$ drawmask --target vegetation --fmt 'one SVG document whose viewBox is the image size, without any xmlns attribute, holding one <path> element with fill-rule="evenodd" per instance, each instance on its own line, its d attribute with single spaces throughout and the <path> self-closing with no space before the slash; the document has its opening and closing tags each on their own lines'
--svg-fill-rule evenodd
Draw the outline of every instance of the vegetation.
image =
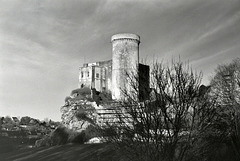
<svg viewBox="0 0 240 161">
<path fill-rule="evenodd" d="M 211 126 L 209 126 L 209 133 L 205 136 L 212 139 L 205 139 L 204 144 L 210 145 L 211 144 L 212 146 L 205 146 L 205 150 L 209 153 L 213 153 L 216 158 L 221 157 L 221 160 L 225 158 L 225 160 L 240 160 L 240 126 L 239 128 L 240 120 L 240 62 L 240 58 L 234 60 L 229 64 L 219 65 L 217 69 L 216 68 L 216 73 L 210 83 L 211 87 L 211 97 L 216 100 L 216 116 L 211 121 Z M 221 151 L 222 154 L 219 155 L 217 151 Z M 211 147 L 207 149 L 206 147 Z"/>
<path fill-rule="evenodd" d="M 92 154 L 91 156 L 81 155 L 83 160 L 102 160 L 114 160 L 163 161 L 236 161 L 240 160 L 240 59 L 236 59 L 230 63 L 218 66 L 209 86 L 205 86 L 201 84 L 201 80 L 202 74 L 193 72 L 189 65 L 181 62 L 174 62 L 170 65 L 166 65 L 156 62 L 151 71 L 151 91 L 148 86 L 139 82 L 142 79 L 137 76 L 130 75 L 127 79 L 130 84 L 131 91 L 127 90 L 123 90 L 126 99 L 121 102 L 110 105 L 117 105 L 115 113 L 111 113 L 113 119 L 100 127 L 94 121 L 96 120 L 88 118 L 84 109 L 95 111 L 90 108 L 79 108 L 75 114 L 76 119 L 91 122 L 86 129 L 81 132 L 77 132 L 58 125 L 52 121 L 43 122 L 29 117 L 25 117 L 18 119 L 9 117 L 1 118 L 0 122 L 1 128 L 1 134 L 0 143 L 3 148 L 1 152 L 6 153 L 11 150 L 15 150 L 17 146 L 15 138 L 16 134 L 11 135 L 11 132 L 5 133 L 7 131 L 19 131 L 17 140 L 23 142 L 33 132 L 45 131 L 44 137 L 38 139 L 36 146 L 40 148 L 48 146 L 62 145 L 48 150 L 55 158 L 60 156 L 54 149 L 61 151 L 65 147 L 72 148 L 67 143 L 85 143 L 90 139 L 94 137 L 101 137 L 111 144 L 106 143 L 91 145 L 86 145 L 78 146 L 74 144 L 74 148 L 65 153 L 63 151 L 64 156 L 75 158 L 81 154 L 81 150 L 79 148 L 80 153 L 69 156 L 69 151 L 73 152 L 80 147 L 85 150 L 82 153 L 88 152 Z M 94 100 L 90 96 L 91 92 L 88 88 L 84 87 L 81 89 L 73 90 L 70 97 L 65 98 L 65 102 L 71 104 L 83 99 L 99 102 L 96 104 L 105 105 L 104 101 L 111 102 L 108 92 L 104 94 L 96 93 Z M 143 90 L 149 96 L 144 99 L 140 96 Z M 2 146 L 7 144 L 8 143 L 15 146 Z M 140 91 L 139 87 L 146 88 Z M 88 106 L 84 104 L 83 107 Z"/>
<path fill-rule="evenodd" d="M 12 152 L 3 154 L 1 155 L 0 153 L 1 159 L 2 160 L 6 161 L 19 160 L 28 160 L 32 161 L 37 160 L 48 160 L 67 161 L 65 160 L 74 161 L 78 161 L 76 160 L 83 161 L 125 161 L 124 155 L 121 154 L 116 151 L 111 145 L 102 143 L 104 144 L 84 144 L 80 146 L 77 144 L 70 144 L 58 146 L 56 146 L 48 148 L 44 147 L 28 149 L 23 149 L 13 153 Z"/>
<path fill-rule="evenodd" d="M 0 149 L 0 153 L 5 153 L 11 151 L 19 150 L 20 149 L 31 148 L 35 146 L 35 142 L 40 139 L 47 135 L 54 129 L 59 125 L 59 124 L 60 123 L 49 120 L 48 122 L 40 121 L 36 119 L 27 116 L 20 118 L 7 116 L 5 117 L 1 117 L 0 122 L 0 145 L 1 145 Z"/>
<path fill-rule="evenodd" d="M 36 147 L 47 146 L 63 145 L 69 143 L 75 143 L 82 144 L 87 141 L 88 141 L 89 137 L 86 135 L 85 131 L 81 132 L 77 132 L 66 128 L 67 127 L 60 126 L 50 133 L 50 135 L 46 135 L 43 139 L 37 141 L 36 143 Z"/>
<path fill-rule="evenodd" d="M 201 86 L 201 74 L 195 74 L 188 65 L 178 62 L 173 62 L 171 66 L 165 66 L 160 63 L 155 63 L 152 70 L 151 77 L 151 84 L 152 90 L 148 99 L 140 103 L 139 100 L 138 82 L 139 78 L 130 76 L 128 79 L 131 84 L 131 92 L 123 90 L 126 96 L 126 100 L 122 104 L 122 108 L 115 110 L 118 117 L 118 121 L 114 123 L 110 123 L 103 127 L 103 132 L 109 133 L 107 140 L 116 144 L 119 149 L 123 151 L 130 160 L 147 160 L 181 161 L 194 160 L 198 161 L 203 160 L 239 160 L 240 139 L 239 132 L 239 86 L 239 61 L 235 61 L 228 65 L 219 66 L 215 76 L 211 83 L 211 87 Z M 218 78 L 226 78 L 223 71 L 227 71 L 228 75 L 228 79 L 232 84 L 224 84 L 225 79 Z"/>
</svg>

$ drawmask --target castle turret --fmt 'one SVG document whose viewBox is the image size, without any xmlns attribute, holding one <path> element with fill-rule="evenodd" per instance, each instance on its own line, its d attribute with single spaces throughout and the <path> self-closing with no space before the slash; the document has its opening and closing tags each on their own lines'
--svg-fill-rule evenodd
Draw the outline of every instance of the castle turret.
<svg viewBox="0 0 240 161">
<path fill-rule="evenodd" d="M 130 90 L 129 83 L 126 78 L 127 78 L 127 72 L 129 75 L 136 74 L 138 68 L 139 60 L 139 48 L 140 38 L 139 36 L 135 34 L 123 33 L 124 34 L 119 34 L 113 35 L 111 39 L 112 45 L 112 98 L 118 100 L 119 100 L 125 97 L 124 96 L 122 92 L 124 90 Z"/>
</svg>

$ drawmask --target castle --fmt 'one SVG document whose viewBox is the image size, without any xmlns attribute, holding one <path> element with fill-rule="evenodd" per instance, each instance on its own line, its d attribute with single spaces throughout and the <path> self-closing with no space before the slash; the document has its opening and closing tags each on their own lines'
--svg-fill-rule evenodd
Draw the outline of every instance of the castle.
<svg viewBox="0 0 240 161">
<path fill-rule="evenodd" d="M 112 49 L 112 60 L 103 61 L 92 63 L 85 63 L 79 70 L 79 88 L 85 87 L 89 87 L 91 89 L 95 89 L 100 92 L 104 92 L 105 91 L 111 93 L 112 99 L 116 100 L 120 100 L 124 98 L 123 90 L 131 91 L 132 89 L 129 84 L 129 80 L 126 78 L 132 75 L 136 76 L 139 78 L 137 83 L 139 84 L 138 86 L 139 96 L 141 100 L 145 97 L 146 89 L 149 89 L 149 66 L 139 63 L 139 52 L 140 36 L 135 34 L 125 33 L 120 34 L 116 34 L 111 37 Z"/>
</svg>

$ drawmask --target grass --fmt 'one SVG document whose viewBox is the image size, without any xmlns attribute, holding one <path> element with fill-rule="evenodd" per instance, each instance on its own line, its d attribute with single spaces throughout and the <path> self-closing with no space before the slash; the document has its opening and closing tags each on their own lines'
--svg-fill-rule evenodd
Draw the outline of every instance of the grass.
<svg viewBox="0 0 240 161">
<path fill-rule="evenodd" d="M 49 161 L 56 161 L 54 160 L 63 161 L 67 160 L 70 161 L 121 161 L 125 160 L 113 147 L 111 144 L 102 143 L 100 144 L 70 144 L 45 148 L 42 147 L 40 148 L 24 149 L 17 151 L 0 154 L 0 158 L 5 161 L 12 160 L 24 161 L 28 160 L 30 161 L 35 160 L 42 161 L 40 160 Z"/>
<path fill-rule="evenodd" d="M 32 138 L 33 139 L 25 138 L 12 138 L 1 136 L 0 137 L 0 155 L 4 153 L 6 153 L 10 151 L 16 151 L 20 149 L 25 149 L 29 147 L 27 146 L 32 146 L 36 143 L 34 142 L 38 139 Z"/>
</svg>

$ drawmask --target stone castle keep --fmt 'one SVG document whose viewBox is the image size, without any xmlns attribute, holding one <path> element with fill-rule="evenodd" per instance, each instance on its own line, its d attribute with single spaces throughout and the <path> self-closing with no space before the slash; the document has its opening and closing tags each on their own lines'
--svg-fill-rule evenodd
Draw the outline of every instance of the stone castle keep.
<svg viewBox="0 0 240 161">
<path fill-rule="evenodd" d="M 85 63 L 79 70 L 79 88 L 85 87 L 89 87 L 91 89 L 95 89 L 100 92 L 104 92 L 104 91 L 108 92 L 112 94 L 112 99 L 116 100 L 120 100 L 124 98 L 124 96 L 122 92 L 124 89 L 130 91 L 131 87 L 129 86 L 128 75 L 135 75 L 139 78 L 138 82 L 139 86 L 140 97 L 143 97 L 144 93 L 149 86 L 149 66 L 145 65 L 139 63 L 139 51 L 140 37 L 135 34 L 124 33 L 122 34 L 116 34 L 111 37 L 112 49 L 112 60 L 103 61 L 92 63 Z"/>
</svg>

